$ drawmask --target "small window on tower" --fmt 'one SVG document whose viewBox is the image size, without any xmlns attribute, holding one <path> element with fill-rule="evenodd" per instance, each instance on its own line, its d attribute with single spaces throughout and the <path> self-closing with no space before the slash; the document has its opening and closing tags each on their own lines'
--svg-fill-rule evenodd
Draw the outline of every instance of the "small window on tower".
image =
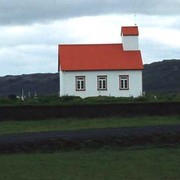
<svg viewBox="0 0 180 180">
<path fill-rule="evenodd" d="M 119 82 L 120 90 L 128 90 L 129 88 L 129 76 L 127 75 L 120 75 L 119 78 Z"/>
</svg>

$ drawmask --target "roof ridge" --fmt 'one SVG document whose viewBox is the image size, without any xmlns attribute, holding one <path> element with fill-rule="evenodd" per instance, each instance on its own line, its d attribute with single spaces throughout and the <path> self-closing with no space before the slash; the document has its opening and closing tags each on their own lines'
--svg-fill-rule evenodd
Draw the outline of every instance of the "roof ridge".
<svg viewBox="0 0 180 180">
<path fill-rule="evenodd" d="M 65 43 L 63 44 L 58 44 L 61 46 L 93 46 L 106 45 L 122 45 L 122 43 L 95 43 L 97 44 L 93 43 L 88 43 L 86 44 L 87 43 L 82 44 L 84 43 L 76 44 L 78 43 L 74 44 L 72 43 L 70 44 L 66 43 L 68 44 Z"/>
</svg>

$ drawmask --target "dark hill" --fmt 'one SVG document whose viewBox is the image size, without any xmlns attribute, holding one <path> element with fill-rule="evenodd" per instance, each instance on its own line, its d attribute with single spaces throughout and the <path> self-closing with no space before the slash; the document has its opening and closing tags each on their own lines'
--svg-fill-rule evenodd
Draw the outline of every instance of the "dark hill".
<svg viewBox="0 0 180 180">
<path fill-rule="evenodd" d="M 34 96 L 35 94 L 40 95 L 51 95 L 58 94 L 59 85 L 59 81 L 58 74 L 52 74 L 49 73 L 45 74 L 34 74 L 24 75 L 12 76 L 8 76 L 0 77 L 0 96 L 15 95 L 21 95 L 23 90 L 25 96 L 29 95 L 29 94 Z"/>
<path fill-rule="evenodd" d="M 170 92 L 180 92 L 180 60 L 166 60 L 159 62 L 155 62 L 151 64 L 144 65 L 143 76 L 143 88 L 145 92 L 161 92 L 165 93 Z"/>
<path fill-rule="evenodd" d="M 45 74 L 31 74 L 27 75 L 9 76 L 0 77 L 0 96 L 17 95 L 21 95 L 22 91 L 23 91 L 26 96 L 28 96 L 28 94 L 33 95 L 35 94 L 40 95 L 57 95 L 59 90 L 59 78 L 58 73 L 50 74 L 52 73 L 49 73 Z M 180 92 L 180 60 L 166 60 L 159 62 L 155 62 L 151 64 L 148 64 L 144 65 L 143 76 L 143 88 L 145 92 L 164 92 L 162 93 L 171 92 Z"/>
</svg>

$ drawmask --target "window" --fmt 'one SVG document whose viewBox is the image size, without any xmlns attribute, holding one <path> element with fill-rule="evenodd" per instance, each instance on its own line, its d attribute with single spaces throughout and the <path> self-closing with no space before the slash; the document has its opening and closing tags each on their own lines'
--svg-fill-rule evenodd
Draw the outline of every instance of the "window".
<svg viewBox="0 0 180 180">
<path fill-rule="evenodd" d="M 76 76 L 76 91 L 85 91 L 85 76 Z"/>
<path fill-rule="evenodd" d="M 128 90 L 129 88 L 129 76 L 127 75 L 121 75 L 119 76 L 120 90 Z"/>
<path fill-rule="evenodd" d="M 107 90 L 107 76 L 98 76 L 97 79 L 97 89 L 100 90 Z"/>
</svg>

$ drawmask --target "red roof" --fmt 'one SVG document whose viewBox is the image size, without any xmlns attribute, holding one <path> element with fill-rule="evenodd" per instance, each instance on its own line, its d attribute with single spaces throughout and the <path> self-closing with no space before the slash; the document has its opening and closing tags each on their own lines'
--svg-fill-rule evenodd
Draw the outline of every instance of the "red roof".
<svg viewBox="0 0 180 180">
<path fill-rule="evenodd" d="M 143 68 L 141 53 L 140 51 L 123 51 L 122 44 L 87 44 L 81 45 L 75 44 L 77 45 L 59 45 L 58 49 L 59 53 L 58 57 L 59 61 L 59 70 L 66 71 L 81 71 L 106 70 L 142 70 Z"/>
<path fill-rule="evenodd" d="M 126 36 L 138 36 L 139 34 L 138 27 L 136 26 L 125 26 L 121 28 L 121 35 Z"/>
</svg>

